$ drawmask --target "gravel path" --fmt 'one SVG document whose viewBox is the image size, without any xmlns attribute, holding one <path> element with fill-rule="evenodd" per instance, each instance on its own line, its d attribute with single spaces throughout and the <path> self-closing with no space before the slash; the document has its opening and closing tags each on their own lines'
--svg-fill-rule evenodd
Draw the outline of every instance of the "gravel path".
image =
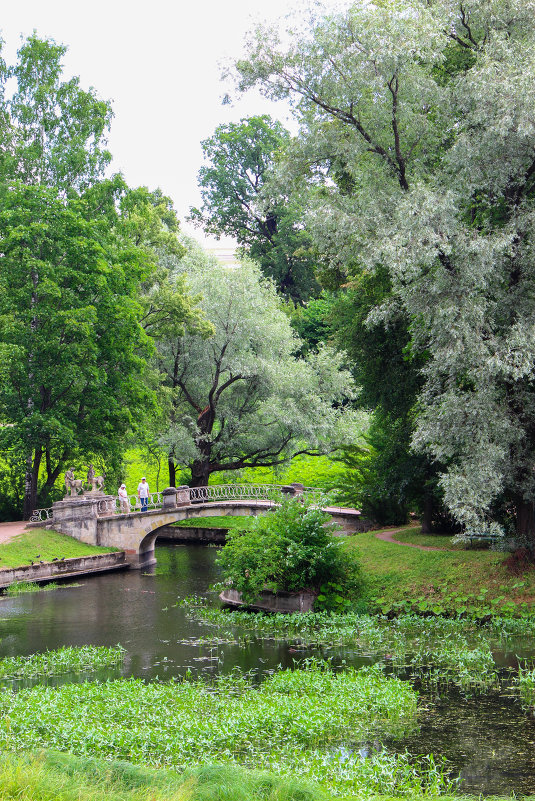
<svg viewBox="0 0 535 801">
<path fill-rule="evenodd" d="M 26 521 L 21 521 L 19 522 L 8 522 L 0 523 L 0 544 L 7 542 L 14 538 L 17 535 L 21 533 L 25 530 L 26 525 Z"/>
</svg>

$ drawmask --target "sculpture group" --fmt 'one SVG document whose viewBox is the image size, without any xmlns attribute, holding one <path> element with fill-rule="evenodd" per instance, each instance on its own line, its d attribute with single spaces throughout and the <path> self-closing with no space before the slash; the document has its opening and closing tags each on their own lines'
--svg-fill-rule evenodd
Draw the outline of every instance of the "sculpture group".
<svg viewBox="0 0 535 801">
<path fill-rule="evenodd" d="M 81 479 L 76 479 L 74 475 L 74 470 L 72 467 L 67 470 L 65 474 L 65 482 L 67 495 L 68 497 L 70 490 L 70 496 L 76 496 L 80 493 L 98 493 L 102 492 L 104 481 L 104 476 L 96 476 L 92 463 L 91 465 L 90 463 L 87 475 L 87 484 L 90 486 L 88 490 Z"/>
</svg>

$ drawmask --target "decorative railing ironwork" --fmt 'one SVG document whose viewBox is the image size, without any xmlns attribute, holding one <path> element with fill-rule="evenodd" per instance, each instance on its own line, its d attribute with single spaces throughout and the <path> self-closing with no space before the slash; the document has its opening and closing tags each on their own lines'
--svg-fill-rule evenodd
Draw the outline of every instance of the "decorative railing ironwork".
<svg viewBox="0 0 535 801">
<path fill-rule="evenodd" d="M 39 509 L 33 510 L 29 522 L 33 523 L 38 522 L 44 522 L 53 519 L 53 508 L 45 508 L 43 509 Z"/>
<path fill-rule="evenodd" d="M 325 492 L 319 488 L 285 486 L 270 484 L 259 485 L 239 484 L 223 484 L 204 487 L 182 487 L 177 490 L 177 499 L 181 505 L 207 503 L 220 501 L 245 500 L 252 500 L 265 501 L 267 505 L 278 503 L 285 494 L 290 494 L 298 497 L 302 495 L 314 502 L 325 504 Z M 98 500 L 98 516 L 107 516 L 137 512 L 141 511 L 141 505 L 137 495 L 132 495 L 128 497 L 128 510 L 122 505 L 120 497 L 107 497 Z M 34 510 L 29 522 L 42 522 L 53 519 L 53 508 Z M 163 505 L 163 492 L 156 492 L 149 495 L 147 504 L 147 508 L 151 510 L 161 509 Z M 329 511 L 343 510 L 343 507 L 337 507 L 328 505 Z"/>
<path fill-rule="evenodd" d="M 112 498 L 106 498 L 99 501 L 98 506 L 99 516 L 103 516 L 117 514 L 122 514 L 141 511 L 141 504 L 136 494 L 128 496 L 128 512 L 123 506 L 119 496 Z M 153 510 L 160 509 L 162 505 L 162 492 L 150 493 L 147 500 L 147 508 Z"/>
</svg>

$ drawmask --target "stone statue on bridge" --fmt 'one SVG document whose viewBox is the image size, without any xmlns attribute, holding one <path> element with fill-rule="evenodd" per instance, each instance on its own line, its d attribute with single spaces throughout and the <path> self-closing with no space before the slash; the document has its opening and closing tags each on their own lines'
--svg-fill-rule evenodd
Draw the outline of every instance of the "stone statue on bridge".
<svg viewBox="0 0 535 801">
<path fill-rule="evenodd" d="M 66 471 L 65 476 L 65 481 L 67 496 L 68 498 L 69 494 L 70 489 L 70 496 L 77 496 L 79 492 L 83 492 L 83 483 L 80 479 L 75 479 L 74 474 L 74 469 L 71 467 Z"/>
<path fill-rule="evenodd" d="M 88 469 L 87 476 L 87 483 L 91 486 L 90 493 L 101 493 L 103 488 L 104 482 L 104 476 L 96 476 L 93 464 L 90 464 Z"/>
</svg>

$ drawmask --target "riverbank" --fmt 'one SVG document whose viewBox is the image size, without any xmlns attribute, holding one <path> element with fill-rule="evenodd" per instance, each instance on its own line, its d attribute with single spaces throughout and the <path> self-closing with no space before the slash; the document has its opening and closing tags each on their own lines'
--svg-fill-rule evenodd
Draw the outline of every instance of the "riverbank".
<svg viewBox="0 0 535 801">
<path fill-rule="evenodd" d="M 33 582 L 54 580 L 118 569 L 127 567 L 124 552 L 114 548 L 92 546 L 55 531 L 37 528 L 19 530 L 22 524 L 8 524 L 12 527 L 7 537 L 0 544 L 0 589 L 4 589 L 16 582 Z M 13 533 L 15 525 L 19 527 L 18 532 Z"/>
<path fill-rule="evenodd" d="M 431 611 L 432 607 L 450 612 L 463 611 L 463 607 L 493 608 L 508 613 L 535 609 L 535 565 L 515 563 L 510 554 L 483 548 L 467 548 L 461 544 L 454 544 L 450 535 L 423 535 L 419 527 L 410 526 L 359 533 L 349 536 L 350 546 L 357 549 L 365 578 L 366 601 L 374 608 L 384 611 L 396 605 L 422 605 L 422 611 Z M 219 531 L 246 528 L 249 518 L 214 517 L 180 522 L 172 527 L 178 529 L 186 526 L 191 530 L 198 526 Z"/>
<path fill-rule="evenodd" d="M 528 563 L 519 565 L 511 558 L 511 554 L 488 549 L 466 548 L 453 545 L 451 536 L 433 535 L 422 535 L 419 528 L 409 527 L 394 530 L 396 542 L 381 540 L 375 531 L 359 534 L 351 538 L 351 546 L 357 549 L 361 566 L 366 577 L 366 593 L 371 602 L 384 608 L 394 604 L 420 603 L 425 611 L 434 607 L 439 611 L 464 611 L 467 606 L 483 607 L 506 613 L 535 610 L 535 565 Z M 410 547 L 418 544 L 427 548 Z"/>
<path fill-rule="evenodd" d="M 266 771 L 247 770 L 236 766 L 209 765 L 193 769 L 181 775 L 168 770 L 155 770 L 121 761 L 107 761 L 50 752 L 37 757 L 28 755 L 4 757 L 0 763 L 0 798 L 24 801 L 76 801 L 83 797 L 86 801 L 198 801 L 332 801 L 332 796 L 314 784 Z M 365 795 L 337 796 L 337 801 L 401 801 L 401 797 L 366 794 Z M 441 801 L 466 801 L 477 796 L 440 796 Z M 410 801 L 421 801 L 415 794 Z M 502 801 L 497 796 L 492 801 Z"/>
</svg>

